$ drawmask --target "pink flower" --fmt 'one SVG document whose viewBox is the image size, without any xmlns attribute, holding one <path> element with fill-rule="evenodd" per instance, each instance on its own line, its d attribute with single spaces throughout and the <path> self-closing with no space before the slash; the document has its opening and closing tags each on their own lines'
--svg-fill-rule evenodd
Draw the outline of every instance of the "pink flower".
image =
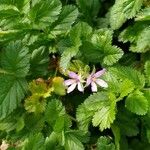
<svg viewBox="0 0 150 150">
<path fill-rule="evenodd" d="M 107 88 L 108 86 L 108 84 L 103 80 L 98 77 L 101 77 L 106 71 L 106 69 L 103 69 L 95 73 L 91 73 L 87 79 L 86 84 L 86 86 L 89 86 L 91 83 L 91 88 L 92 92 L 97 92 L 97 85 L 102 86 L 100 87 Z"/>
<path fill-rule="evenodd" d="M 79 75 L 73 72 L 71 72 L 70 71 L 69 76 L 71 79 L 65 80 L 64 84 L 65 82 L 65 86 L 67 86 L 67 93 L 69 93 L 73 91 L 76 87 L 77 85 L 78 90 L 81 92 L 85 91 L 84 90 L 83 84 L 82 83 L 84 82 L 82 78 L 81 79 L 81 75 Z"/>
</svg>

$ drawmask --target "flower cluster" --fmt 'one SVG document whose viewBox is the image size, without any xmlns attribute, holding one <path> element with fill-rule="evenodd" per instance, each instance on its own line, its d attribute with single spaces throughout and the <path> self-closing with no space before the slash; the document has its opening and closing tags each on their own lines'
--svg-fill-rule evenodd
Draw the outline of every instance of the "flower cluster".
<svg viewBox="0 0 150 150">
<path fill-rule="evenodd" d="M 91 85 L 91 88 L 92 92 L 97 92 L 97 85 L 102 86 L 100 87 L 107 88 L 108 86 L 108 84 L 103 80 L 99 78 L 106 72 L 106 69 L 103 69 L 99 71 L 95 73 L 96 72 L 93 72 L 88 76 L 86 80 L 85 81 L 81 74 L 77 74 L 74 72 L 69 72 L 68 76 L 71 78 L 67 80 L 65 80 L 65 85 L 67 88 L 67 93 L 68 93 L 72 92 L 77 86 L 77 88 L 80 92 L 84 92 L 84 88 L 90 85 Z M 85 86 L 82 84 L 86 83 Z"/>
</svg>

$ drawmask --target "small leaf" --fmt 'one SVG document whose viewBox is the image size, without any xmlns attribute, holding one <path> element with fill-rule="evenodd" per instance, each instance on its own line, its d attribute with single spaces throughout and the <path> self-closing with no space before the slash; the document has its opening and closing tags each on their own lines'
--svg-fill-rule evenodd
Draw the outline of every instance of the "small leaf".
<svg viewBox="0 0 150 150">
<path fill-rule="evenodd" d="M 105 136 L 101 136 L 98 140 L 97 142 L 97 146 L 96 150 L 115 150 L 115 146 L 111 139 L 110 138 Z"/>
<path fill-rule="evenodd" d="M 73 149 L 80 150 L 84 150 L 84 148 L 83 144 L 79 141 L 78 137 L 76 137 L 72 134 L 68 132 L 65 134 L 65 150 L 69 150 Z"/>
<path fill-rule="evenodd" d="M 66 94 L 64 82 L 64 79 L 60 77 L 55 77 L 54 79 L 53 77 L 52 84 L 53 89 L 54 87 L 54 92 L 57 94 L 62 96 Z"/>
<path fill-rule="evenodd" d="M 150 7 L 147 7 L 145 8 L 138 13 L 135 19 L 137 21 L 146 21 L 150 20 Z"/>
<path fill-rule="evenodd" d="M 150 61 L 146 61 L 144 68 L 145 66 L 145 72 L 148 84 L 149 86 L 150 84 Z"/>
<path fill-rule="evenodd" d="M 125 104 L 126 108 L 132 112 L 138 115 L 145 115 L 147 113 L 148 109 L 148 102 L 146 98 L 144 97 L 143 93 L 139 91 L 135 91 L 135 92 L 130 94 L 126 99 Z"/>
<path fill-rule="evenodd" d="M 44 145 L 43 147 L 44 143 L 44 138 L 42 134 L 40 133 L 38 133 L 34 135 L 30 135 L 28 139 L 26 139 L 24 144 L 22 148 L 22 150 L 38 150 L 36 149 L 41 150 L 45 150 Z"/>
<path fill-rule="evenodd" d="M 107 128 L 110 128 L 111 122 L 112 124 L 115 119 L 115 113 L 116 109 L 115 96 L 111 93 L 109 94 L 105 92 L 99 92 L 97 93 L 92 95 L 87 98 L 84 102 L 84 103 L 79 106 L 77 110 L 77 119 L 79 122 L 79 128 L 83 130 L 87 130 L 89 124 L 91 120 L 94 126 L 99 126 L 101 131 L 102 131 Z"/>
<path fill-rule="evenodd" d="M 46 74 L 48 71 L 49 56 L 47 55 L 49 54 L 47 49 L 43 46 L 44 47 L 41 47 L 37 49 L 34 50 L 31 55 L 30 66 L 30 73 L 32 76 L 37 78 L 38 77 L 46 75 Z"/>
</svg>

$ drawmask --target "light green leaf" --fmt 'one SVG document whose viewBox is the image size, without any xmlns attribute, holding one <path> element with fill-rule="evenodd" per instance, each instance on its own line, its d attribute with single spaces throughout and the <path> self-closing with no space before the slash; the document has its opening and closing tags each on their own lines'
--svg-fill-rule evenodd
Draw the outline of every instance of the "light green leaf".
<svg viewBox="0 0 150 150">
<path fill-rule="evenodd" d="M 116 1 L 112 8 L 111 7 L 110 16 L 110 24 L 112 28 L 112 29 L 116 30 L 114 29 L 119 29 L 127 19 L 133 18 L 140 9 L 143 3 L 143 0 L 116 0 Z"/>
<path fill-rule="evenodd" d="M 146 98 L 144 97 L 143 93 L 139 91 L 135 91 L 135 92 L 130 94 L 126 99 L 125 104 L 126 108 L 132 112 L 138 115 L 145 115 L 147 113 L 148 109 L 148 102 Z"/>
<path fill-rule="evenodd" d="M 70 47 L 68 48 L 62 53 L 60 61 L 60 68 L 64 70 L 68 68 L 69 65 L 72 58 L 72 57 L 76 56 L 79 50 L 78 51 L 78 47 Z"/>
<path fill-rule="evenodd" d="M 60 61 L 60 66 L 63 70 L 67 69 L 70 64 L 71 59 L 77 55 L 79 51 L 79 47 L 81 46 L 82 42 L 81 38 L 88 38 L 92 31 L 91 27 L 86 24 L 86 23 L 81 22 L 77 24 L 71 29 L 68 39 L 68 42 L 64 40 L 61 42 L 60 49 L 63 49 L 63 51 Z M 88 33 L 87 31 L 88 29 Z"/>
<path fill-rule="evenodd" d="M 135 87 L 134 88 L 134 84 L 130 81 L 131 80 L 125 79 L 121 84 L 119 88 L 120 93 L 119 91 L 120 94 L 120 98 L 122 98 L 126 96 L 133 91 Z"/>
<path fill-rule="evenodd" d="M 150 20 L 150 7 L 146 7 L 146 8 L 140 11 L 137 15 L 135 19 L 135 21 L 146 21 Z"/>
<path fill-rule="evenodd" d="M 52 81 L 52 87 L 54 88 L 54 92 L 57 94 L 62 96 L 66 94 L 66 89 L 65 91 L 66 88 L 64 84 L 64 79 L 61 77 L 54 77 Z"/>
<path fill-rule="evenodd" d="M 87 130 L 91 119 L 94 126 L 99 126 L 100 130 L 102 131 L 107 128 L 110 128 L 111 122 L 112 124 L 115 119 L 115 115 L 116 107 L 115 97 L 111 92 L 110 94 L 103 92 L 99 92 L 97 93 L 92 95 L 85 100 L 84 103 L 79 106 L 77 110 L 77 119 L 79 123 L 79 128 L 83 130 Z"/>
<path fill-rule="evenodd" d="M 59 13 L 60 15 L 61 7 L 61 2 L 58 0 L 46 0 L 44 1 L 40 0 L 35 3 L 34 3 L 32 8 L 31 9 L 29 13 L 29 17 L 31 21 L 32 22 L 36 25 L 34 26 L 38 28 L 42 29 L 40 28 L 46 28 L 44 27 L 48 26 L 56 20 L 57 20 Z"/>
<path fill-rule="evenodd" d="M 125 43 L 129 41 L 132 43 L 137 41 L 138 38 L 141 33 L 147 26 L 147 24 L 140 22 L 135 23 L 133 26 L 129 26 L 124 30 L 123 30 L 119 36 L 119 41 L 121 41 Z"/>
<path fill-rule="evenodd" d="M 119 67 L 112 68 L 110 69 L 113 74 L 114 74 L 119 78 L 125 80 L 123 79 L 127 79 L 129 80 L 134 84 L 135 88 L 139 88 L 140 89 L 144 87 L 145 83 L 145 79 L 143 74 L 142 74 L 138 71 L 133 68 L 122 66 L 117 66 Z"/>
<path fill-rule="evenodd" d="M 78 11 L 76 7 L 71 5 L 66 5 L 68 6 L 64 6 L 62 9 L 62 12 L 60 14 L 58 19 L 52 26 L 52 34 L 56 34 L 55 35 L 62 33 L 65 33 L 70 30 L 71 26 L 75 21 L 78 15 Z"/>
<path fill-rule="evenodd" d="M 110 22 L 111 28 L 115 30 L 120 28 L 123 24 L 124 22 L 125 24 L 126 19 L 125 14 L 123 12 L 123 1 L 125 0 L 116 0 L 115 4 L 113 6 L 110 11 Z"/>
<path fill-rule="evenodd" d="M 65 137 L 65 147 L 64 145 L 65 149 L 66 150 L 74 150 L 72 149 L 80 150 L 84 150 L 84 147 L 80 140 L 79 141 L 78 137 L 76 137 L 72 134 L 68 132 L 66 132 Z"/>
<path fill-rule="evenodd" d="M 131 19 L 129 18 L 133 18 L 140 9 L 143 3 L 143 0 L 122 0 L 124 1 L 123 4 L 123 13 L 125 14 L 126 18 Z"/>
<path fill-rule="evenodd" d="M 142 53 L 146 52 L 150 50 L 150 27 L 148 27 L 144 29 L 138 37 L 136 43 L 136 45 L 132 45 L 130 48 L 131 51 L 135 52 Z"/>
</svg>

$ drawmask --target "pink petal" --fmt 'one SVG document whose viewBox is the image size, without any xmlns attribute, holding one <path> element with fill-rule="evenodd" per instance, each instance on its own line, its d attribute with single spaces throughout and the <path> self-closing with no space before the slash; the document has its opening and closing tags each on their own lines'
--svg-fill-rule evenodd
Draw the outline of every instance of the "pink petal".
<svg viewBox="0 0 150 150">
<path fill-rule="evenodd" d="M 92 80 L 91 75 L 89 75 L 86 82 L 86 86 L 89 86 L 91 84 Z"/>
<path fill-rule="evenodd" d="M 69 72 L 69 77 L 74 79 L 78 79 L 78 75 L 77 74 L 73 72 Z"/>
<path fill-rule="evenodd" d="M 85 91 L 84 90 L 83 84 L 79 82 L 78 83 L 78 90 L 81 92 Z"/>
<path fill-rule="evenodd" d="M 99 86 L 106 88 L 108 87 L 108 85 L 104 80 L 100 79 L 96 79 L 95 83 L 96 82 Z"/>
<path fill-rule="evenodd" d="M 72 92 L 75 88 L 77 84 L 78 83 L 73 83 L 72 85 L 68 87 L 67 92 L 68 93 Z"/>
<path fill-rule="evenodd" d="M 94 74 L 93 76 L 97 78 L 104 74 L 106 71 L 106 69 L 103 69 L 99 71 Z"/>
<path fill-rule="evenodd" d="M 95 82 L 92 82 L 91 84 L 91 88 L 92 92 L 97 92 L 97 86 Z"/>
<path fill-rule="evenodd" d="M 74 79 L 69 79 L 64 81 L 65 86 L 68 86 L 76 82 Z"/>
</svg>

